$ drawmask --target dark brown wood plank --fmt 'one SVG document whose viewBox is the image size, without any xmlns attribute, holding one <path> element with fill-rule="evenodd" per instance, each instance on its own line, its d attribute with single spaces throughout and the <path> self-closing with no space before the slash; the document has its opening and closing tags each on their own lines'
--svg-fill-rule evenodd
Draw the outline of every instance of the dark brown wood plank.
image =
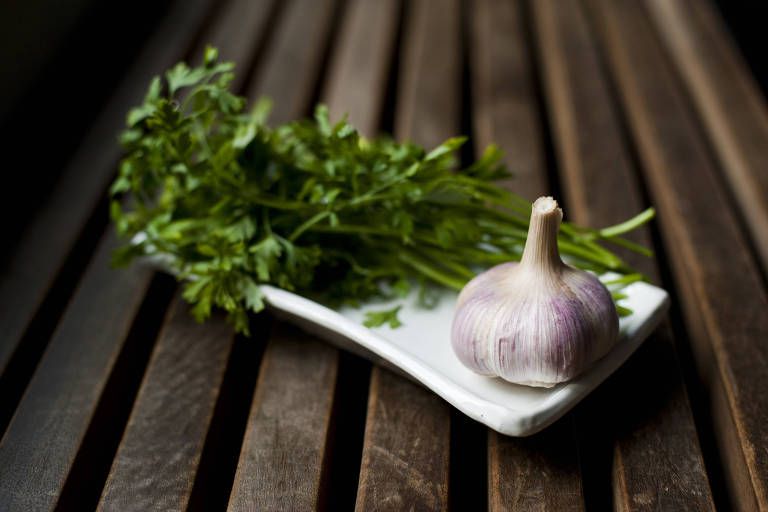
<svg viewBox="0 0 768 512">
<path fill-rule="evenodd" d="M 268 33 L 268 24 L 273 21 L 273 16 L 277 9 L 278 0 L 228 0 L 215 15 L 212 22 L 198 40 L 196 45 L 191 54 L 193 64 L 201 62 L 206 45 L 210 45 L 219 49 L 219 61 L 232 61 L 236 64 L 234 80 L 230 83 L 230 88 L 239 92 L 247 80 L 249 71 L 254 59 L 262 46 Z"/>
<path fill-rule="evenodd" d="M 741 201 L 740 207 L 750 227 L 750 233 L 760 254 L 764 268 L 768 269 L 768 174 L 768 109 L 764 98 L 712 3 L 708 0 L 692 2 L 687 0 L 660 1 L 652 0 L 646 3 L 669 50 L 668 54 L 679 70 L 698 111 L 731 186 Z"/>
<path fill-rule="evenodd" d="M 472 76 L 472 112 L 475 154 L 481 155 L 487 146 L 494 143 L 505 153 L 505 162 L 514 175 L 513 179 L 500 184 L 507 186 L 517 194 L 531 201 L 548 192 L 541 122 L 537 108 L 533 68 L 525 38 L 525 23 L 521 1 L 491 0 L 480 0 L 469 4 L 473 7 L 469 14 L 471 21 L 470 69 Z"/>
<path fill-rule="evenodd" d="M 174 301 L 154 351 L 102 495 L 98 510 L 132 511 L 144 511 L 152 509 L 179 510 L 186 508 L 221 385 L 234 338 L 231 326 L 227 325 L 222 314 L 218 313 L 201 325 L 192 319 L 188 305 L 181 300 L 179 293 Z"/>
<path fill-rule="evenodd" d="M 768 347 L 763 341 L 768 335 L 768 300 L 754 260 L 750 255 L 734 214 L 720 183 L 685 98 L 674 78 L 642 4 L 630 1 L 594 1 L 589 3 L 595 16 L 643 166 L 651 196 L 659 211 L 660 226 L 681 299 L 681 305 L 703 387 L 711 408 L 725 475 L 734 506 L 743 509 L 768 508 L 768 404 L 768 372 Z"/>
<path fill-rule="evenodd" d="M 44 209 L 36 212 L 30 221 L 27 230 L 14 248 L 6 266 L 0 272 L 0 373 L 4 372 L 7 364 L 34 315 L 50 289 L 66 257 L 70 254 L 81 231 L 101 200 L 115 172 L 114 165 L 121 152 L 114 136 L 123 128 L 127 110 L 141 101 L 152 76 L 162 72 L 183 56 L 203 22 L 211 2 L 207 0 L 193 0 L 176 3 L 137 59 L 84 139 L 71 162 L 63 172 Z"/>
<path fill-rule="evenodd" d="M 338 119 L 345 113 L 349 114 L 349 120 L 365 136 L 375 136 L 378 132 L 386 90 L 389 65 L 396 42 L 395 38 L 399 8 L 397 1 L 360 0 L 350 3 L 339 28 L 339 36 L 331 60 L 329 77 L 322 94 L 323 101 L 327 104 L 333 120 Z"/>
<path fill-rule="evenodd" d="M 152 274 L 148 269 L 136 266 L 118 271 L 111 268 L 109 262 L 111 253 L 116 246 L 115 236 L 105 236 L 58 327 L 0 444 L 0 502 L 6 510 L 51 510 L 55 505 L 124 341 L 149 285 Z"/>
<path fill-rule="evenodd" d="M 450 407 L 432 392 L 376 366 L 372 373 L 356 510 L 399 510 L 407 506 L 422 510 L 446 510 L 448 505 L 448 468 L 450 448 Z M 404 40 L 401 47 L 398 91 L 395 115 L 395 137 L 399 140 L 409 139 L 430 148 L 456 133 L 459 125 L 460 85 L 460 34 L 458 2 L 438 2 L 420 1 L 408 3 L 405 18 Z"/>
<path fill-rule="evenodd" d="M 488 437 L 489 509 L 493 511 L 562 510 L 584 510 L 584 499 L 582 493 L 572 416 L 568 415 L 543 431 L 529 438 L 512 438 L 490 431 Z"/>
<path fill-rule="evenodd" d="M 249 99 L 255 99 L 261 94 L 273 99 L 273 106 L 269 121 L 274 125 L 297 119 L 306 114 L 320 74 L 323 55 L 332 25 L 336 0 L 295 0 L 286 7 L 281 20 L 267 50 L 262 66 L 265 72 L 256 74 L 248 94 Z"/>
<path fill-rule="evenodd" d="M 310 338 L 285 324 L 278 324 L 264 355 L 228 510 L 310 510 L 318 506 L 326 439 L 337 371 L 338 350 Z"/>
<path fill-rule="evenodd" d="M 229 503 L 229 510 L 285 510 L 291 508 L 310 509 L 318 506 L 334 390 L 338 368 L 338 350 L 281 323 L 270 336 L 263 359 Z M 287 6 L 266 49 L 262 67 L 257 72 L 249 92 L 250 100 L 263 93 L 272 98 L 274 107 L 271 118 L 274 125 L 302 117 L 308 109 L 320 72 L 319 65 L 331 25 L 334 1 L 298 0 Z M 311 8 L 314 15 L 306 16 Z"/>
<path fill-rule="evenodd" d="M 379 367 L 375 367 L 372 371 L 361 474 L 356 506 L 356 510 L 448 510 L 448 460 L 449 454 L 448 437 L 448 406 L 430 391 Z"/>
<path fill-rule="evenodd" d="M 595 393 L 594 397 L 577 410 L 577 421 L 581 430 L 598 432 L 599 442 L 613 442 L 613 478 L 615 484 L 614 505 L 618 510 L 677 509 L 713 509 L 712 498 L 691 412 L 675 351 L 671 328 L 666 322 L 627 365 Z M 598 50 L 581 5 L 543 0 L 532 4 L 541 54 L 545 88 L 550 105 L 555 144 L 563 171 L 562 179 L 568 216 L 577 222 L 592 226 L 614 224 L 635 214 L 643 207 L 628 149 L 622 138 L 622 128 L 612 102 L 606 77 L 600 64 Z M 657 283 L 660 275 L 652 259 L 628 254 L 631 263 Z M 634 232 L 633 240 L 649 247 L 651 238 L 647 227 Z M 642 386 L 638 384 L 653 367 L 654 381 Z M 599 414 L 608 408 L 612 409 L 610 415 Z"/>
<path fill-rule="evenodd" d="M 407 3 L 405 26 L 400 57 L 400 76 L 398 81 L 395 126 L 395 136 L 400 140 L 412 140 L 428 149 L 435 147 L 449 137 L 456 135 L 460 126 L 461 84 L 460 71 L 461 41 L 459 21 L 460 9 L 457 1 L 442 2 L 431 0 L 421 0 Z"/>
<path fill-rule="evenodd" d="M 475 131 L 475 151 L 479 154 L 489 144 L 496 143 L 505 151 L 507 164 L 516 176 L 503 184 L 518 194 L 531 200 L 548 192 L 542 131 L 534 88 L 534 74 L 524 27 L 525 20 L 523 8 L 520 1 L 481 0 L 472 4 L 470 43 L 472 83 L 472 112 Z M 584 504 L 572 418 L 569 416 L 544 432 L 527 439 L 517 439 L 488 431 L 488 500 L 490 510 L 538 510 L 543 508 L 575 510 L 583 509 Z"/>
</svg>

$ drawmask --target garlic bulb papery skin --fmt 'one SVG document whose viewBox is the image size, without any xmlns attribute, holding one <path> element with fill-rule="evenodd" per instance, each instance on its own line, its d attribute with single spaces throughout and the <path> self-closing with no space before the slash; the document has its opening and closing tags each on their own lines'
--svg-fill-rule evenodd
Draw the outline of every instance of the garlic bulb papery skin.
<svg viewBox="0 0 768 512">
<path fill-rule="evenodd" d="M 520 263 L 512 262 L 498 265 L 478 275 L 465 286 L 459 295 L 451 335 L 454 352 L 464 365 L 481 375 L 498 376 L 513 383 L 542 387 L 550 387 L 578 376 L 586 367 L 609 352 L 618 339 L 618 315 L 610 292 L 594 275 L 565 264 L 560 257 L 557 245 L 557 237 L 563 212 L 552 197 L 541 197 L 533 203 L 527 240 Z"/>
</svg>

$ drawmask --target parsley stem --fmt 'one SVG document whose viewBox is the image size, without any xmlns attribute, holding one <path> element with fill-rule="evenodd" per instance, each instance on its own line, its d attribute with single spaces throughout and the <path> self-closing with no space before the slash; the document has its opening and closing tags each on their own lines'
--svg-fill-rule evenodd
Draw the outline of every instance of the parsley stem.
<svg viewBox="0 0 768 512">
<path fill-rule="evenodd" d="M 398 251 L 398 258 L 404 263 L 426 276 L 437 282 L 453 289 L 460 290 L 464 287 L 466 281 L 447 274 L 411 252 L 400 248 Z"/>
<path fill-rule="evenodd" d="M 288 238 L 289 242 L 294 242 L 299 236 L 314 225 L 321 221 L 330 215 L 331 212 L 327 210 L 326 211 L 320 212 L 316 214 L 312 217 L 299 226 Z"/>
<path fill-rule="evenodd" d="M 598 231 L 602 237 L 608 238 L 609 237 L 614 237 L 632 230 L 649 221 L 655 216 L 655 209 L 651 207 L 632 218 L 619 224 L 601 229 Z"/>
</svg>

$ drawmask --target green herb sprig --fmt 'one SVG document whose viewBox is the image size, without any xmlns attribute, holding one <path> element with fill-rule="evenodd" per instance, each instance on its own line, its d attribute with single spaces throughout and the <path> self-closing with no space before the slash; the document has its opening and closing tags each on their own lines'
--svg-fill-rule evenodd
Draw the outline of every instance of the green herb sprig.
<svg viewBox="0 0 768 512">
<path fill-rule="evenodd" d="M 324 105 L 316 107 L 314 120 L 300 120 L 271 129 L 266 123 L 270 102 L 261 99 L 252 111 L 245 112 L 246 100 L 228 91 L 234 64 L 218 62 L 216 49 L 207 48 L 202 66 L 193 69 L 182 62 L 152 82 L 143 103 L 130 111 L 121 141 L 127 153 L 112 188 L 111 216 L 120 234 L 131 240 L 113 254 L 115 264 L 126 264 L 136 257 L 162 257 L 185 283 L 183 294 L 197 319 L 206 319 L 214 306 L 225 308 L 237 331 L 248 332 L 248 313 L 264 309 L 260 284 L 269 284 L 301 294 L 330 305 L 357 304 L 375 297 L 406 296 L 416 282 L 423 302 L 429 302 L 434 285 L 459 289 L 482 268 L 520 258 L 527 232 L 530 203 L 493 183 L 510 175 L 500 163 L 501 152 L 493 145 L 472 165 L 457 170 L 456 151 L 467 139 L 456 136 L 428 152 L 413 143 L 399 143 L 386 136 L 367 141 L 344 119 L 332 124 Z M 619 236 L 652 218 L 652 208 L 628 221 L 599 231 L 563 223 L 559 237 L 560 250 L 575 266 L 601 273 L 609 271 L 632 275 L 634 271 L 597 241 L 607 241 L 647 253 Z M 370 315 L 367 324 L 399 326 L 396 309 Z"/>
</svg>

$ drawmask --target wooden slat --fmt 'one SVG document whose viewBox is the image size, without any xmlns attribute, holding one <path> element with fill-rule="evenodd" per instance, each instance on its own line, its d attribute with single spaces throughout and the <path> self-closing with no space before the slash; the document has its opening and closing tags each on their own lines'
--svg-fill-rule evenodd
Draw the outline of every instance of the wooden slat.
<svg viewBox="0 0 768 512">
<path fill-rule="evenodd" d="M 481 155 L 487 146 L 494 143 L 505 153 L 505 162 L 514 175 L 510 181 L 499 184 L 508 187 L 517 194 L 531 201 L 549 192 L 544 155 L 541 121 L 536 106 L 537 102 L 533 69 L 525 39 L 525 25 L 521 1 L 481 0 L 471 4 L 473 8 L 469 16 L 472 22 L 470 68 L 472 76 L 472 111 L 475 153 Z"/>
<path fill-rule="evenodd" d="M 265 43 L 269 25 L 273 21 L 273 15 L 279 2 L 275 0 L 229 0 L 216 15 L 212 22 L 198 40 L 196 46 L 191 53 L 191 62 L 197 64 L 201 63 L 206 45 L 210 45 L 219 49 L 219 61 L 231 61 L 236 64 L 235 76 L 230 85 L 230 89 L 240 92 L 248 77 L 248 72 L 255 57 Z"/>
<path fill-rule="evenodd" d="M 144 511 L 152 509 L 179 510 L 186 508 L 221 385 L 234 338 L 231 327 L 226 324 L 222 314 L 218 313 L 202 325 L 191 319 L 189 308 L 177 294 L 157 343 L 102 495 L 98 510 L 132 511 Z"/>
<path fill-rule="evenodd" d="M 423 510 L 445 510 L 448 505 L 448 469 L 450 446 L 450 409 L 442 399 L 412 383 L 375 366 L 372 373 L 356 510 L 398 510 L 408 506 Z M 399 140 L 409 139 L 430 148 L 454 134 L 459 126 L 460 78 L 460 35 L 458 2 L 420 2 L 408 2 L 405 20 L 404 40 L 401 48 L 399 81 L 395 119 L 395 137 Z"/>
<path fill-rule="evenodd" d="M 529 48 L 525 39 L 523 9 L 519 1 L 482 0 L 472 4 L 470 44 L 472 83 L 472 112 L 475 131 L 475 151 L 478 155 L 491 143 L 496 143 L 506 152 L 506 163 L 515 174 L 514 178 L 502 184 L 529 200 L 548 193 L 541 125 L 534 88 L 534 77 Z M 584 506 L 572 418 L 568 417 L 540 434 L 528 439 L 516 439 L 488 431 L 488 502 L 491 510 L 537 510 L 542 508 L 578 510 Z"/>
<path fill-rule="evenodd" d="M 578 460 L 576 456 L 576 440 L 574 434 L 572 416 L 569 415 L 535 436 L 522 439 L 507 437 L 489 430 L 488 442 L 489 456 L 488 460 L 489 472 L 489 509 L 493 511 L 560 510 L 578 511 L 584 509 L 584 500 L 580 483 Z"/>
<path fill-rule="evenodd" d="M 372 370 L 360 482 L 355 510 L 448 510 L 448 458 L 449 454 L 448 413 L 447 405 L 430 391 L 379 367 Z"/>
<path fill-rule="evenodd" d="M 13 419 L 0 443 L 0 504 L 8 510 L 50 510 L 55 506 L 58 498 L 130 327 L 149 285 L 152 274 L 146 268 L 134 267 L 118 271 L 111 268 L 109 262 L 111 253 L 117 244 L 112 234 L 104 238 L 58 327 Z"/>
<path fill-rule="evenodd" d="M 278 324 L 270 338 L 263 359 L 229 503 L 229 510 L 285 510 L 289 508 L 310 509 L 319 505 L 332 403 L 338 367 L 338 351 L 283 324 Z M 297 0 L 288 5 L 266 50 L 262 68 L 258 69 L 249 92 L 251 101 L 263 93 L 272 98 L 274 107 L 271 118 L 274 125 L 302 117 L 308 109 L 320 73 L 319 65 L 332 22 L 335 1 Z M 314 16 L 306 16 L 311 8 Z"/>
<path fill-rule="evenodd" d="M 381 107 L 385 97 L 389 64 L 396 42 L 395 38 L 399 8 L 396 1 L 361 0 L 350 3 L 339 30 L 339 37 L 331 60 L 329 77 L 322 94 L 323 101 L 327 104 L 333 120 L 338 119 L 345 113 L 349 114 L 349 120 L 364 136 L 373 136 L 377 134 L 381 118 Z"/>
<path fill-rule="evenodd" d="M 294 0 L 285 8 L 288 12 L 282 13 L 282 19 L 268 48 L 262 66 L 265 72 L 257 74 L 247 96 L 252 100 L 262 94 L 273 99 L 273 106 L 270 118 L 271 124 L 275 125 L 297 119 L 305 115 L 317 84 L 327 40 L 332 28 L 335 0 Z M 312 17 L 306 14 L 311 11 Z"/>
<path fill-rule="evenodd" d="M 125 116 L 129 108 L 141 101 L 151 77 L 163 71 L 184 55 L 211 4 L 210 0 L 193 0 L 177 2 L 127 74 L 125 79 L 118 87 L 60 178 L 45 207 L 36 213 L 23 236 L 13 249 L 13 253 L 0 276 L 0 373 L 4 372 L 7 364 L 34 315 L 47 294 L 68 254 L 72 251 L 78 236 L 104 194 L 115 172 L 114 164 L 120 156 L 120 149 L 114 137 L 123 128 Z"/>
<path fill-rule="evenodd" d="M 768 450 L 768 396 L 764 391 L 768 386 L 768 347 L 763 341 L 768 335 L 768 300 L 755 264 L 750 256 L 734 215 L 719 182 L 698 131 L 693 113 L 688 109 L 682 92 L 678 88 L 658 41 L 654 37 L 648 14 L 638 2 L 613 1 L 591 1 L 612 68 L 644 168 L 651 195 L 659 211 L 661 228 L 681 297 L 681 303 L 702 383 L 708 395 L 725 475 L 734 505 L 744 509 L 768 508 Z"/>
<path fill-rule="evenodd" d="M 261 368 L 236 476 L 229 504 L 229 510 L 310 510 L 318 506 L 325 448 L 337 370 L 338 350 L 311 339 L 285 324 L 280 324 L 267 348 Z"/>
<path fill-rule="evenodd" d="M 669 55 L 679 69 L 701 116 L 702 120 L 732 188 L 741 201 L 741 207 L 762 260 L 763 267 L 768 270 L 768 163 L 768 109 L 764 98 L 710 0 L 691 1 L 687 0 L 652 0 L 647 2 L 662 37 L 670 50 Z"/>
<path fill-rule="evenodd" d="M 656 508 L 667 510 L 691 507 L 701 510 L 714 508 L 696 432 L 674 347 L 670 325 L 666 323 L 646 343 L 629 364 L 596 393 L 596 398 L 577 410 L 577 419 L 581 430 L 599 431 L 599 442 L 612 441 L 615 462 L 612 467 L 615 486 L 614 505 L 619 510 Z M 563 170 L 563 180 L 568 216 L 577 222 L 592 226 L 614 224 L 640 211 L 642 204 L 628 150 L 622 138 L 620 122 L 611 102 L 606 77 L 601 67 L 597 48 L 581 6 L 575 2 L 563 3 L 543 0 L 533 4 L 546 91 L 549 100 L 555 143 Z M 658 282 L 658 272 L 652 260 L 641 256 L 627 255 L 631 262 L 653 280 Z M 651 238 L 647 227 L 632 234 L 634 241 L 649 247 Z M 653 383 L 640 387 L 636 384 L 652 367 L 654 374 Z M 609 419 L 599 413 L 607 408 L 613 410 Z"/>
<path fill-rule="evenodd" d="M 460 71 L 461 41 L 459 21 L 459 5 L 457 1 L 439 2 L 432 0 L 421 0 L 408 3 L 402 46 L 400 56 L 400 74 L 397 91 L 397 104 L 395 122 L 395 136 L 400 140 L 412 140 L 428 149 L 437 146 L 447 138 L 457 134 L 460 125 L 461 81 Z"/>
</svg>

